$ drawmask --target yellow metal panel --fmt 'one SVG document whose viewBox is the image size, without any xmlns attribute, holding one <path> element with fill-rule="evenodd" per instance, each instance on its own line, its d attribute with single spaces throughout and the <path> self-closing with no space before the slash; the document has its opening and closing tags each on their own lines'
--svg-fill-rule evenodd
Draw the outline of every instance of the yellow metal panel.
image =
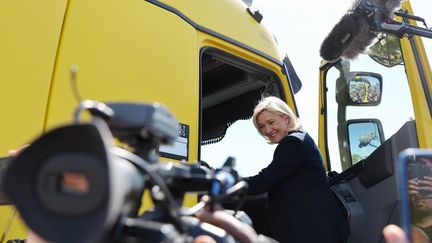
<svg viewBox="0 0 432 243">
<path fill-rule="evenodd" d="M 40 134 L 43 129 L 45 111 L 56 53 L 59 38 L 67 0 L 43 0 L 39 1 L 21 0 L 1 0 L 0 5 L 0 81 L 2 93 L 0 108 L 1 113 L 0 134 L 2 141 L 0 145 L 0 155 L 5 156 L 8 150 L 18 147 Z M 15 238 L 24 238 L 26 230 L 17 216 L 13 213 L 13 208 L 8 206 L 0 206 L 0 231 L 3 235 L 7 229 L 9 233 L 3 240 Z"/>
<path fill-rule="evenodd" d="M 17 211 L 11 206 L 1 206 L 0 209 L 0 223 L 1 235 L 2 233 L 1 239 L 5 238 L 8 232 L 12 221 L 16 214 L 15 212 Z M 2 243 L 4 242 L 2 241 L 1 241 Z"/>
<path fill-rule="evenodd" d="M 15 208 L 11 206 L 4 206 L 0 208 L 1 222 L 3 228 L 4 225 L 4 230 L 0 233 L 2 233 L 1 239 L 2 239 L 1 243 L 7 242 L 8 240 L 15 239 L 24 239 L 27 237 L 27 233 L 28 231 L 26 226 L 23 221 L 22 221 L 16 208 Z"/>
<path fill-rule="evenodd" d="M 404 61 L 406 65 L 406 70 L 409 82 L 416 122 L 416 126 L 419 143 L 420 148 L 432 148 L 432 137 L 429 135 L 432 134 L 432 121 L 425 95 L 425 91 L 423 86 L 414 55 L 411 48 L 409 40 L 406 38 L 401 39 L 401 45 L 404 55 Z M 429 89 L 429 94 L 432 94 L 432 76 L 430 67 L 422 41 L 420 37 L 414 37 L 415 42 L 420 56 L 420 60 L 425 72 L 425 76 Z M 412 9 L 409 2 L 404 2 L 403 8 L 406 9 L 412 14 Z M 416 25 L 413 20 L 410 24 Z"/>
<path fill-rule="evenodd" d="M 2 141 L 0 145 L 0 154 L 6 154 L 9 149 L 17 147 L 27 142 L 32 136 L 36 136 L 42 131 L 45 111 L 54 61 L 66 4 L 66 0 L 47 0 L 41 1 L 19 0 L 2 0 L 0 4 L 0 79 L 2 94 L 0 105 L 0 109 L 2 116 L 0 130 Z"/>
<path fill-rule="evenodd" d="M 326 132 L 325 115 L 322 111 L 323 108 L 324 110 L 325 100 L 325 89 L 324 82 L 327 70 L 322 68 L 319 73 L 319 90 L 318 123 L 318 146 L 322 155 L 323 161 L 324 159 L 325 170 L 327 171 L 329 170 L 328 166 L 329 164 L 326 143 L 327 145 L 326 136 Z"/>
<path fill-rule="evenodd" d="M 169 0 L 160 1 L 174 8 L 201 27 L 223 35 L 231 39 L 268 55 L 278 60 L 282 60 L 283 58 L 277 48 L 277 44 L 275 39 L 271 32 L 263 25 L 254 20 L 252 16 L 246 11 L 247 7 L 241 0 L 220 0 L 216 1 L 212 0 L 191 0 L 187 1 Z"/>
<path fill-rule="evenodd" d="M 48 122 L 49 126 L 70 121 L 72 112 L 77 103 L 73 96 L 70 84 L 69 69 L 72 64 L 77 64 L 79 68 L 77 83 L 81 96 L 85 99 L 94 99 L 104 101 L 158 101 L 167 106 L 180 122 L 187 124 L 192 128 L 190 132 L 189 158 L 194 161 L 197 157 L 197 148 L 198 134 L 197 130 L 198 124 L 198 83 L 199 75 L 198 62 L 199 58 L 196 46 L 196 30 L 173 14 L 160 9 L 142 0 L 96 0 L 92 1 L 76 0 L 70 3 L 65 23 L 63 36 L 61 41 L 58 61 L 55 72 L 52 96 L 49 105 Z"/>
</svg>

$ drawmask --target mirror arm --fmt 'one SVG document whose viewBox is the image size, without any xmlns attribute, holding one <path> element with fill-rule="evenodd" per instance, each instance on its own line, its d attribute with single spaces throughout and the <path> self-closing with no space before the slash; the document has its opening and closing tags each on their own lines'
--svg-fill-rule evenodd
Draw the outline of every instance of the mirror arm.
<svg viewBox="0 0 432 243">
<path fill-rule="evenodd" d="M 382 23 L 380 27 L 382 31 L 396 36 L 399 38 L 401 38 L 407 35 L 411 34 L 419 36 L 428 38 L 432 38 L 432 30 L 431 30 L 424 28 L 406 24 L 405 23 L 401 24 L 392 24 Z"/>
<path fill-rule="evenodd" d="M 337 128 L 338 143 L 340 158 L 340 162 L 342 166 L 343 170 L 344 170 L 352 166 L 352 162 L 349 155 L 350 151 L 349 150 L 350 148 L 345 144 L 348 144 L 348 135 L 347 131 L 346 114 L 346 106 L 344 105 L 338 105 L 338 112 L 337 119 L 338 123 Z"/>
</svg>

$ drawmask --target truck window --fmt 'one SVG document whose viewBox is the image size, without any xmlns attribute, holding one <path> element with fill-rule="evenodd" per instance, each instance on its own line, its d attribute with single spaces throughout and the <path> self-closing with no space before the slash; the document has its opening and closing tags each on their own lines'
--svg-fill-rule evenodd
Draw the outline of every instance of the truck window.
<svg viewBox="0 0 432 243">
<path fill-rule="evenodd" d="M 212 49 L 203 52 L 201 63 L 201 137 L 200 160 L 204 161 L 214 167 L 220 167 L 230 155 L 236 159 L 236 168 L 241 176 L 253 175 L 270 163 L 275 146 L 267 144 L 265 139 L 260 136 L 254 127 L 251 118 L 255 106 L 262 96 L 269 95 L 274 95 L 282 98 L 279 78 L 272 72 L 259 66 Z"/>
<path fill-rule="evenodd" d="M 382 65 L 377 62 L 370 56 L 362 53 L 359 57 L 351 61 L 344 61 L 328 70 L 325 81 L 327 89 L 326 98 L 326 108 L 327 118 L 326 125 L 328 141 L 328 151 L 332 170 L 339 172 L 347 169 L 357 162 L 365 158 L 379 146 L 380 142 L 374 141 L 370 143 L 366 143 L 359 141 L 347 141 L 347 136 L 341 133 L 349 132 L 347 123 L 356 119 L 368 119 L 381 122 L 383 132 L 383 141 L 389 138 L 395 133 L 408 121 L 414 119 L 414 115 L 410 93 L 404 63 L 400 60 L 392 62 L 395 65 Z M 342 88 L 337 86 L 337 80 L 343 76 L 343 73 L 355 73 L 358 72 L 372 72 L 382 76 L 382 94 L 380 104 L 370 106 L 356 105 L 346 105 L 345 116 L 341 111 L 341 104 L 336 101 L 337 92 Z M 358 136 L 364 138 L 368 131 L 364 131 L 364 136 Z M 377 134 L 376 139 L 380 138 Z M 348 145 L 350 149 L 348 154 Z"/>
</svg>

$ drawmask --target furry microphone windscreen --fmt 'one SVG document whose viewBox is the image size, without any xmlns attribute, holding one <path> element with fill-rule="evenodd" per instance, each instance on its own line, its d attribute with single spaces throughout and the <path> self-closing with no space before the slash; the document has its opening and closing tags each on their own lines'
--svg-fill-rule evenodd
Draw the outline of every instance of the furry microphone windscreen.
<svg viewBox="0 0 432 243">
<path fill-rule="evenodd" d="M 392 18 L 396 9 L 401 5 L 401 0 L 354 0 L 353 6 L 341 19 L 333 28 L 332 30 L 322 43 L 320 50 L 320 54 L 323 59 L 332 62 L 337 60 L 342 57 L 348 59 L 353 59 L 359 54 L 365 51 L 372 41 L 376 36 L 376 31 L 372 30 L 368 22 L 368 16 L 363 9 L 359 7 L 361 1 L 369 1 L 368 3 L 373 5 L 376 9 L 374 19 L 378 21 L 378 24 L 382 23 L 388 18 Z"/>
</svg>

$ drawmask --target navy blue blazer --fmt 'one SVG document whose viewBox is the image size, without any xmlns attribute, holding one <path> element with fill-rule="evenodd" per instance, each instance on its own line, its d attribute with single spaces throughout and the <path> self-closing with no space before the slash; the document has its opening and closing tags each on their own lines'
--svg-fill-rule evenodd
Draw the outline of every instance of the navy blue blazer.
<svg viewBox="0 0 432 243">
<path fill-rule="evenodd" d="M 279 143 L 275 150 L 273 159 L 271 163 L 255 176 L 245 178 L 249 185 L 248 194 L 253 195 L 268 193 L 268 201 L 271 237 L 281 242 L 294 243 L 335 243 L 339 242 L 337 226 L 337 220 L 341 218 L 341 213 L 337 206 L 335 199 L 330 190 L 325 172 L 321 155 L 316 145 L 311 137 L 305 132 L 298 131 L 291 132 L 284 138 Z"/>
</svg>

